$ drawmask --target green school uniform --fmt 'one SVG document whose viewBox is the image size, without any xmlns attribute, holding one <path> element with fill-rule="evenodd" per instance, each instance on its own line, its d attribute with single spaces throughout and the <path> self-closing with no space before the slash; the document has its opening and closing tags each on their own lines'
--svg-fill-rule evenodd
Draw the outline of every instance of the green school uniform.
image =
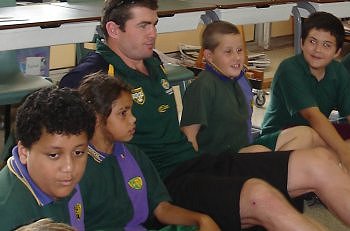
<svg viewBox="0 0 350 231">
<path fill-rule="evenodd" d="M 193 158 L 197 155 L 192 146 L 179 128 L 176 105 L 173 91 L 169 83 L 159 60 L 152 57 L 144 60 L 145 65 L 150 75 L 146 75 L 130 68 L 112 51 L 104 43 L 97 43 L 97 52 L 100 53 L 107 62 L 113 65 L 116 77 L 120 78 L 133 87 L 132 94 L 134 103 L 132 110 L 137 119 L 136 124 L 136 133 L 130 143 L 137 145 L 152 161 L 162 178 L 166 177 L 178 164 Z"/>
<path fill-rule="evenodd" d="M 248 133 L 247 118 L 250 118 L 245 97 L 237 81 L 226 78 L 226 80 L 219 77 L 208 71 L 202 71 L 194 82 L 187 89 L 183 98 L 183 111 L 181 119 L 181 126 L 186 126 L 199 123 L 201 127 L 197 135 L 197 140 L 200 153 L 204 153 L 217 154 L 226 151 L 236 152 L 241 148 L 249 144 Z"/>
<path fill-rule="evenodd" d="M 270 103 L 267 108 L 262 125 L 262 134 L 269 134 L 288 127 L 300 125 L 310 125 L 298 112 L 303 109 L 311 107 L 318 107 L 323 114 L 328 117 L 333 109 L 338 110 L 341 116 L 346 116 L 350 115 L 350 78 L 346 69 L 338 62 L 334 60 L 326 67 L 326 72 L 323 79 L 319 82 L 311 73 L 309 67 L 302 54 L 284 60 L 279 66 L 273 79 L 270 97 Z"/>
<path fill-rule="evenodd" d="M 346 55 L 342 60 L 343 65 L 345 66 L 349 73 L 350 73 L 350 53 Z"/>
<path fill-rule="evenodd" d="M 90 147 L 88 162 L 85 174 L 80 183 L 85 209 L 85 222 L 86 230 L 123 230 L 126 225 L 131 219 L 134 211 L 128 194 L 126 190 L 126 186 L 124 180 L 120 167 L 114 155 L 110 155 L 98 152 Z M 147 193 L 149 213 L 149 217 L 152 218 L 154 210 L 160 202 L 171 200 L 169 195 L 162 181 L 158 175 L 156 170 L 150 160 L 136 147 L 132 145 L 126 145 L 126 146 L 138 164 L 146 182 L 142 185 L 147 185 Z"/>
<path fill-rule="evenodd" d="M 14 157 L 10 157 L 6 165 L 0 172 L 0 209 L 1 213 L 0 228 L 3 231 L 12 230 L 21 226 L 43 218 L 50 218 L 55 221 L 70 224 L 70 221 L 68 209 L 68 202 L 71 196 L 58 200 L 54 200 L 39 189 L 31 179 L 20 174 L 16 167 Z M 22 165 L 22 171 L 26 168 Z M 16 147 L 13 151 L 16 152 Z M 20 165 L 18 160 L 17 164 Z"/>
</svg>

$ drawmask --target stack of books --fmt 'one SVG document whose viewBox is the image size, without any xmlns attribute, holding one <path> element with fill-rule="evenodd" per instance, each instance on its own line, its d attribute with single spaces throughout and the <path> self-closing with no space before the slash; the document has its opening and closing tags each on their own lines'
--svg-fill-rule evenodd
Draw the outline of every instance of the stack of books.
<svg viewBox="0 0 350 231">
<path fill-rule="evenodd" d="M 271 62 L 267 55 L 264 53 L 250 53 L 252 54 L 248 54 L 248 69 L 253 70 L 259 70 L 263 71 L 268 67 L 270 66 Z"/>
</svg>

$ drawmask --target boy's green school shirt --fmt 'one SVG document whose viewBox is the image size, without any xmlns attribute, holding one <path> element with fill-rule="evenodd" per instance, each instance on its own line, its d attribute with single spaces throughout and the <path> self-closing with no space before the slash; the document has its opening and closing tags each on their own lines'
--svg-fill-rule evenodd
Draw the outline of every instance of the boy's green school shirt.
<svg viewBox="0 0 350 231">
<path fill-rule="evenodd" d="M 51 202 L 45 205 L 40 205 L 35 198 L 35 196 L 9 169 L 6 165 L 0 172 L 0 209 L 1 213 L 0 220 L 0 231 L 6 231 L 11 230 L 43 218 L 50 218 L 55 221 L 70 224 L 70 220 L 67 205 L 70 197 Z"/>
</svg>

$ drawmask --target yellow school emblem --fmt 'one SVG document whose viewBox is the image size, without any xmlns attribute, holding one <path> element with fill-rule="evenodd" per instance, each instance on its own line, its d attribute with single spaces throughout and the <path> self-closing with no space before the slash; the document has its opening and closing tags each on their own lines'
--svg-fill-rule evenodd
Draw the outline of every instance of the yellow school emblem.
<svg viewBox="0 0 350 231">
<path fill-rule="evenodd" d="M 161 79 L 161 84 L 163 88 L 167 90 L 168 88 L 169 90 L 170 86 L 169 82 L 165 79 Z"/>
<path fill-rule="evenodd" d="M 158 107 L 158 112 L 163 113 L 167 111 L 170 107 L 170 106 L 166 104 L 164 105 L 165 104 L 161 105 Z"/>
<path fill-rule="evenodd" d="M 82 204 L 80 203 L 78 203 L 74 205 L 74 213 L 77 219 L 81 219 L 82 213 Z"/>
<path fill-rule="evenodd" d="M 143 185 L 143 182 L 141 177 L 137 176 L 138 177 L 135 177 L 131 179 L 128 181 L 128 185 L 132 188 L 137 190 L 141 190 Z"/>
<path fill-rule="evenodd" d="M 134 102 L 136 102 L 136 103 L 141 105 L 144 104 L 145 100 L 145 95 L 142 88 L 140 87 L 138 88 L 132 89 L 131 94 L 132 92 L 132 97 Z"/>
</svg>

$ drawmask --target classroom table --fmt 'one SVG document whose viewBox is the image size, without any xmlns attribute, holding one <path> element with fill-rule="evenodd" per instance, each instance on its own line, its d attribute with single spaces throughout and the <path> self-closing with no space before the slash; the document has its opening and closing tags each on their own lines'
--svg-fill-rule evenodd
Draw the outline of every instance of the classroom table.
<svg viewBox="0 0 350 231">
<path fill-rule="evenodd" d="M 270 33 L 270 23 L 276 21 L 284 21 L 289 19 L 291 14 L 292 9 L 296 4 L 295 2 L 288 0 L 222 0 L 218 0 L 214 2 L 216 3 L 217 7 L 214 12 L 220 20 L 223 20 L 231 22 L 237 25 L 256 24 L 255 35 L 255 40 L 257 41 L 257 45 L 262 47 L 266 49 L 269 47 Z"/>
<path fill-rule="evenodd" d="M 92 14 L 88 11 L 84 11 L 75 9 L 64 8 L 49 4 L 33 4 L 33 5 L 6 7 L 0 8 L 0 51 L 34 47 L 47 46 L 60 44 L 75 43 L 90 41 L 92 38 L 96 27 L 99 23 L 99 18 L 94 18 Z"/>
<path fill-rule="evenodd" d="M 201 15 L 205 14 L 205 11 L 215 9 L 216 5 L 213 3 L 203 3 L 195 0 L 162 0 L 158 2 L 159 7 L 158 10 L 159 21 L 157 27 L 158 33 L 163 33 L 180 31 L 191 30 L 196 29 L 200 20 Z M 103 1 L 99 0 L 83 2 L 73 2 L 57 3 L 53 3 L 54 5 L 63 7 L 76 9 L 88 11 L 93 13 L 100 17 L 102 15 Z"/>
</svg>

